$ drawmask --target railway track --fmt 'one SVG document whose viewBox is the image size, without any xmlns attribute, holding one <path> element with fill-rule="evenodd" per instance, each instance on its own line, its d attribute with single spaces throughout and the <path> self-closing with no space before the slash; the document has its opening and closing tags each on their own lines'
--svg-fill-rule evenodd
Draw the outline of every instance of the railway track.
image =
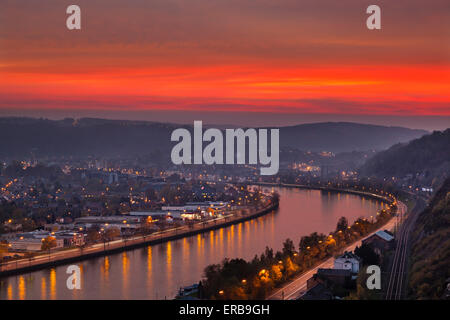
<svg viewBox="0 0 450 320">
<path fill-rule="evenodd" d="M 400 226 L 397 238 L 397 246 L 394 254 L 394 258 L 389 277 L 385 300 L 401 300 L 403 296 L 404 283 L 405 277 L 407 260 L 409 235 L 414 225 L 418 215 L 417 210 L 413 210 L 408 216 L 404 221 Z M 402 218 L 406 211 L 406 206 L 402 203 Z"/>
</svg>

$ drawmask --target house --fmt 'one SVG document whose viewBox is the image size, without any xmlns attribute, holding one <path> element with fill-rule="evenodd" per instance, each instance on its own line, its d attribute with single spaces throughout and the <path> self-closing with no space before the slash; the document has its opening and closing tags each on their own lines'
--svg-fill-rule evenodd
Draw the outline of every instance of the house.
<svg viewBox="0 0 450 320">
<path fill-rule="evenodd" d="M 199 198 L 208 198 L 213 197 L 216 195 L 216 191 L 215 188 L 213 188 L 206 184 L 202 185 L 196 185 L 192 187 L 192 191 L 193 195 Z"/>
<path fill-rule="evenodd" d="M 350 285 L 352 281 L 352 274 L 351 270 L 337 269 L 329 269 L 319 268 L 316 274 L 312 277 L 311 284 L 315 281 L 324 283 L 329 284 L 334 284 L 346 287 Z"/>
<path fill-rule="evenodd" d="M 334 264 L 334 269 L 351 270 L 352 274 L 355 275 L 359 272 L 360 265 L 361 263 L 361 259 L 357 256 L 351 252 L 345 252 L 340 256 L 335 259 Z"/>
<path fill-rule="evenodd" d="M 103 203 L 99 202 L 87 202 L 84 207 L 84 211 L 85 210 L 92 214 L 101 214 L 104 210 L 104 208 Z"/>
<path fill-rule="evenodd" d="M 322 283 L 316 283 L 313 287 L 308 290 L 304 295 L 300 297 L 300 300 L 331 300 L 333 299 L 333 295 L 331 291 Z"/>
<path fill-rule="evenodd" d="M 85 244 L 85 239 L 83 234 L 82 233 L 72 232 L 69 232 L 65 233 L 60 233 L 56 235 L 56 239 L 62 239 L 64 243 L 64 247 L 68 247 L 81 246 Z"/>
<path fill-rule="evenodd" d="M 394 248 L 394 236 L 390 233 L 385 230 L 386 231 L 379 231 L 370 236 L 362 241 L 362 244 L 368 245 L 368 246 L 372 247 L 375 252 L 380 256 L 382 256 L 383 252 L 390 250 Z"/>
</svg>

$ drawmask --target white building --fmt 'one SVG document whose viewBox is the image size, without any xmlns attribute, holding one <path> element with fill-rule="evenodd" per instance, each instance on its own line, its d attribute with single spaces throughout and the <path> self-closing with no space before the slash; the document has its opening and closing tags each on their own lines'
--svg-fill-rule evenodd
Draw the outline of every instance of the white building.
<svg viewBox="0 0 450 320">
<path fill-rule="evenodd" d="M 351 252 L 345 252 L 344 254 L 336 258 L 334 262 L 334 269 L 336 269 L 351 270 L 353 274 L 357 274 L 359 271 L 361 260 L 360 258 Z"/>
<path fill-rule="evenodd" d="M 20 238 L 14 240 L 10 242 L 11 247 L 10 248 L 11 251 L 30 251 L 34 252 L 41 251 L 42 243 L 43 239 L 33 238 Z M 64 246 L 64 240 L 62 239 L 55 239 L 56 246 L 52 249 L 56 249 L 63 248 Z"/>
</svg>

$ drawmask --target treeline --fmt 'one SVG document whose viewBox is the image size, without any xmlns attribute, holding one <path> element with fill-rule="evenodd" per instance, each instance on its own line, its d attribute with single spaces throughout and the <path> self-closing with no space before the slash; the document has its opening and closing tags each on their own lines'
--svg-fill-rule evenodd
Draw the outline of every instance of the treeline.
<svg viewBox="0 0 450 320">
<path fill-rule="evenodd" d="M 445 295 L 450 293 L 446 287 L 450 277 L 450 179 L 447 179 L 431 201 L 427 209 L 421 213 L 417 220 L 413 234 L 414 240 L 411 257 L 412 257 L 411 266 L 409 277 L 409 295 L 414 299 L 444 299 Z"/>
<path fill-rule="evenodd" d="M 320 234 L 315 232 L 307 236 L 303 236 L 296 247 L 292 239 L 285 239 L 282 250 L 276 252 L 268 246 L 260 256 L 256 255 L 250 262 L 243 259 L 226 259 L 220 264 L 215 264 L 207 266 L 204 271 L 204 278 L 202 282 L 202 297 L 209 299 L 264 299 L 274 289 L 301 273 L 306 271 L 321 261 L 332 256 L 351 243 L 384 225 L 396 211 L 396 206 L 392 204 L 387 210 L 383 208 L 373 219 L 359 218 L 351 226 L 345 217 L 340 218 L 337 224 L 336 230 L 328 235 Z"/>
</svg>

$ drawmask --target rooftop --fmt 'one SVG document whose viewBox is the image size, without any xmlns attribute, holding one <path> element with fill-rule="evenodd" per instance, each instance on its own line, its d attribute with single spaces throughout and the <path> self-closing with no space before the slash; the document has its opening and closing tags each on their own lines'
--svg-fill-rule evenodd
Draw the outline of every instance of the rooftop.
<svg viewBox="0 0 450 320">
<path fill-rule="evenodd" d="M 349 278 L 352 274 L 351 270 L 343 269 L 329 269 L 319 268 L 317 272 L 318 275 L 329 276 L 349 276 Z"/>
<path fill-rule="evenodd" d="M 390 234 L 385 231 L 379 231 L 375 233 L 375 234 L 384 240 L 389 242 L 390 241 L 394 239 L 394 237 Z"/>
<path fill-rule="evenodd" d="M 345 251 L 344 254 L 341 255 L 336 258 L 337 259 L 355 259 L 359 261 L 360 259 L 360 257 L 359 257 L 353 253 L 351 252 Z"/>
</svg>

